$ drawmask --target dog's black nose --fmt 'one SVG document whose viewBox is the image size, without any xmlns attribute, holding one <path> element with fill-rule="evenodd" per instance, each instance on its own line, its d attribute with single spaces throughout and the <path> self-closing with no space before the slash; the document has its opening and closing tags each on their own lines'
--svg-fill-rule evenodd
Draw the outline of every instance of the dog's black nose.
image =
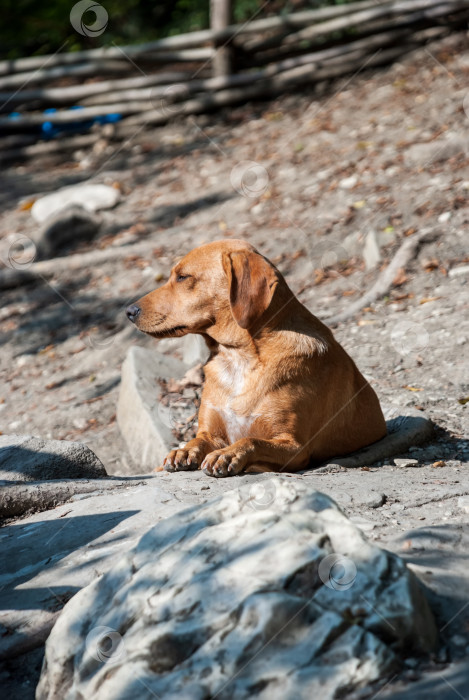
<svg viewBox="0 0 469 700">
<path fill-rule="evenodd" d="M 130 321 L 134 323 L 139 315 L 141 311 L 140 307 L 134 304 L 131 305 L 126 308 L 126 314 Z"/>
</svg>

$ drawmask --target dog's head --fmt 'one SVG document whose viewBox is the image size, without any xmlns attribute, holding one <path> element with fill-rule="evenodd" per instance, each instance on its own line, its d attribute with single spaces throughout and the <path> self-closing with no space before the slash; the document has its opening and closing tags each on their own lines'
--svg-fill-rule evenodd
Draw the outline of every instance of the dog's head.
<svg viewBox="0 0 469 700">
<path fill-rule="evenodd" d="M 138 329 L 157 338 L 182 336 L 188 333 L 211 333 L 211 329 L 225 327 L 235 322 L 238 328 L 251 330 L 260 323 L 271 305 L 276 290 L 283 279 L 277 269 L 252 246 L 241 240 L 224 240 L 207 244 L 193 250 L 188 254 L 172 269 L 168 282 L 128 307 L 126 313 Z"/>
</svg>

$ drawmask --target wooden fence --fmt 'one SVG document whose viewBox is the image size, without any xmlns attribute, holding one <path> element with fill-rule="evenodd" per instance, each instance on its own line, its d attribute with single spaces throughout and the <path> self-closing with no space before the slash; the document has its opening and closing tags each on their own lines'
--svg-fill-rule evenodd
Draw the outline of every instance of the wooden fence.
<svg viewBox="0 0 469 700">
<path fill-rule="evenodd" d="M 242 25 L 233 25 L 188 33 L 144 44 L 0 61 L 0 160 L 6 160 L 87 146 L 103 135 L 111 139 L 127 138 L 145 126 L 161 125 L 178 116 L 195 114 L 251 100 L 273 96 L 300 86 L 313 85 L 392 62 L 408 52 L 455 30 L 467 28 L 469 19 L 469 0 L 405 0 L 391 1 L 363 0 L 353 3 L 255 20 Z M 217 55 L 228 47 L 230 60 L 216 63 Z"/>
</svg>

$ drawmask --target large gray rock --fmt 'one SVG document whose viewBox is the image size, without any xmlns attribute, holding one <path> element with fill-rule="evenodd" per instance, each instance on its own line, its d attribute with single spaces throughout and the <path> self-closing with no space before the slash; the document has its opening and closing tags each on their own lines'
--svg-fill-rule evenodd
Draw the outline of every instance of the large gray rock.
<svg viewBox="0 0 469 700">
<path fill-rule="evenodd" d="M 263 484 L 248 485 L 170 518 L 150 529 L 116 566 L 77 595 L 65 606 L 48 639 L 44 666 L 37 692 L 37 699 L 92 697 L 96 699 L 205 698 L 318 698 L 331 700 L 348 690 L 395 672 L 401 653 L 433 651 L 438 640 L 434 621 L 421 587 L 401 559 L 371 544 L 330 498 L 293 480 L 274 478 Z"/>
<path fill-rule="evenodd" d="M 68 479 L 94 479 L 108 476 L 106 470 L 98 458 L 89 447 L 82 443 L 68 441 L 48 440 L 27 435 L 0 435 L 0 481 L 17 483 L 47 480 Z"/>
<path fill-rule="evenodd" d="M 150 350 L 137 346 L 131 346 L 122 367 L 122 377 L 117 408 L 117 419 L 120 430 L 139 474 L 161 465 L 170 448 L 176 445 L 173 429 L 171 408 L 161 400 L 162 389 L 158 382 L 159 379 L 182 378 L 187 370 L 183 362 L 173 357 L 163 355 L 156 350 Z"/>
<path fill-rule="evenodd" d="M 0 543 L 2 554 L 2 565 L 0 569 L 0 660 L 13 658 L 43 644 L 49 633 L 60 609 L 79 590 L 109 570 L 135 543 L 155 523 L 195 504 L 202 503 L 239 485 L 239 479 L 209 479 L 201 472 L 188 472 L 173 474 L 164 471 L 144 477 L 110 478 L 105 480 L 67 481 L 71 485 L 91 490 L 87 493 L 70 494 L 67 502 L 3 525 L 0 531 Z M 270 474 L 250 475 L 250 483 L 269 481 Z M 59 493 L 61 485 L 59 481 L 44 482 Z M 26 486 L 35 489 L 38 484 L 29 482 Z M 0 500 L 5 490 L 0 489 Z"/>
<path fill-rule="evenodd" d="M 65 246 L 72 244 L 76 245 L 84 241 L 92 240 L 98 232 L 102 222 L 100 217 L 81 206 L 75 204 L 67 206 L 52 214 L 36 232 L 31 236 L 36 248 L 36 258 L 41 259 L 53 257 Z"/>
<path fill-rule="evenodd" d="M 47 218 L 69 205 L 78 205 L 91 212 L 114 207 L 120 199 L 120 193 L 118 189 L 103 184 L 83 183 L 64 188 L 40 198 L 32 205 L 31 213 L 34 219 L 39 223 L 45 222 Z"/>
</svg>

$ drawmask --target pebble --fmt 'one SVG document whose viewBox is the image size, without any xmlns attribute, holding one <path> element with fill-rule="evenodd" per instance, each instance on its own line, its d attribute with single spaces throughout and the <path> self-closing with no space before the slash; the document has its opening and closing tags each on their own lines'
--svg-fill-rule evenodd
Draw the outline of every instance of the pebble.
<svg viewBox="0 0 469 700">
<path fill-rule="evenodd" d="M 386 500 L 386 495 L 383 493 L 370 492 L 365 498 L 362 502 L 363 505 L 370 508 L 378 508 L 384 504 Z"/>
<path fill-rule="evenodd" d="M 74 427 L 79 430 L 84 430 L 87 426 L 87 420 L 84 418 L 75 418 L 72 422 Z"/>
<path fill-rule="evenodd" d="M 469 513 L 469 496 L 460 496 L 458 499 L 458 507 L 464 511 L 464 512 Z"/>
<path fill-rule="evenodd" d="M 438 216 L 438 222 L 440 223 L 444 223 L 448 222 L 451 217 L 451 212 L 447 211 L 448 212 L 444 212 Z"/>
<path fill-rule="evenodd" d="M 394 464 L 399 467 L 408 467 L 417 466 L 419 462 L 418 461 L 417 459 L 407 458 L 395 458 L 394 460 Z"/>
<path fill-rule="evenodd" d="M 345 178 L 340 181 L 339 186 L 344 189 L 352 189 L 357 184 L 358 180 L 357 176 L 356 175 L 352 175 L 351 177 Z"/>
<path fill-rule="evenodd" d="M 469 265 L 464 265 L 462 266 L 458 266 L 450 269 L 448 273 L 449 278 L 450 277 L 455 277 L 468 274 L 469 272 Z"/>
<path fill-rule="evenodd" d="M 367 270 L 374 268 L 381 259 L 380 251 L 375 231 L 369 231 L 365 239 L 363 250 L 363 257 L 365 261 L 365 265 Z"/>
</svg>

